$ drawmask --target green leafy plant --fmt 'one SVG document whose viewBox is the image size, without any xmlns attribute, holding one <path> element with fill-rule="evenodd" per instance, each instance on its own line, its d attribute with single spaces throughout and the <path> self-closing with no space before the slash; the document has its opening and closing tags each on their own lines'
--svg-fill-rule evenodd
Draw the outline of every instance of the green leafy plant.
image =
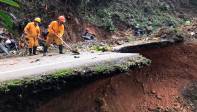
<svg viewBox="0 0 197 112">
<path fill-rule="evenodd" d="M 11 6 L 18 7 L 19 8 L 20 7 L 18 3 L 12 0 L 0 0 L 1 3 L 3 3 L 7 4 Z"/>
<path fill-rule="evenodd" d="M 11 30 L 13 26 L 13 22 L 12 18 L 6 11 L 0 10 L 0 21 L 1 19 L 0 24 L 1 24 L 6 28 L 9 30 Z M 18 3 L 12 0 L 0 0 L 0 3 L 2 3 L 6 4 L 10 6 L 19 8 L 20 7 Z"/>
<path fill-rule="evenodd" d="M 104 52 L 113 50 L 112 49 L 110 46 L 106 45 L 94 45 L 92 46 L 91 46 L 90 50 L 99 51 Z"/>
</svg>

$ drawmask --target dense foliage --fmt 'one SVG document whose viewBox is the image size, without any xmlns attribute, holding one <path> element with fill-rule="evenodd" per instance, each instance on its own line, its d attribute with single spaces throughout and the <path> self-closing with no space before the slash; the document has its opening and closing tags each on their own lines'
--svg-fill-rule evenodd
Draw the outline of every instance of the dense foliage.
<svg viewBox="0 0 197 112">
<path fill-rule="evenodd" d="M 13 26 L 13 22 L 11 17 L 6 11 L 0 10 L 0 21 L 1 19 L 0 24 L 1 24 L 8 29 L 11 30 Z M 7 5 L 19 8 L 19 4 L 17 2 L 10 0 L 0 0 L 0 4 L 3 3 L 3 4 L 7 4 Z"/>
</svg>

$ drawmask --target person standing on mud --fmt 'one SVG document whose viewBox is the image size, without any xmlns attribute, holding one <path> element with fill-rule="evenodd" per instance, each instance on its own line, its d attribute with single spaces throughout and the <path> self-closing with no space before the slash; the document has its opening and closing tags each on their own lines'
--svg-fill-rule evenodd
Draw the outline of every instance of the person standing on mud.
<svg viewBox="0 0 197 112">
<path fill-rule="evenodd" d="M 32 55 L 32 51 L 33 51 L 33 55 L 37 55 L 36 52 L 38 45 L 38 39 L 40 35 L 41 31 L 40 30 L 39 23 L 41 23 L 41 18 L 37 18 L 39 17 L 35 18 L 33 22 L 28 23 L 24 29 L 25 39 L 26 39 L 28 43 L 29 53 L 30 57 Z"/>
<path fill-rule="evenodd" d="M 48 33 L 46 43 L 47 41 L 47 45 L 45 49 L 46 49 L 44 52 L 44 56 L 46 56 L 47 50 L 49 45 L 54 42 L 55 44 L 59 46 L 59 52 L 60 54 L 64 54 L 63 51 L 63 44 L 62 37 L 64 34 L 64 29 L 65 17 L 63 16 L 59 16 L 57 21 L 52 21 L 48 27 Z"/>
</svg>

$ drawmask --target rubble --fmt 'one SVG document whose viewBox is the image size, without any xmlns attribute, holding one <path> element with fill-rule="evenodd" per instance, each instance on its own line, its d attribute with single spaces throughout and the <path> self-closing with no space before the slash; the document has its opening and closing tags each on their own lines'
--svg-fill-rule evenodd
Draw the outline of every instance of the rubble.
<svg viewBox="0 0 197 112">
<path fill-rule="evenodd" d="M 179 29 L 183 34 L 184 32 L 185 37 L 187 37 L 187 39 L 197 39 L 197 19 L 194 18 L 192 22 L 189 24 L 181 25 L 183 26 L 179 27 Z"/>
<path fill-rule="evenodd" d="M 17 53 L 13 52 L 10 53 L 10 51 L 17 51 L 18 49 L 16 42 L 13 38 L 11 34 L 12 33 L 9 33 L 6 29 L 2 28 L 0 28 L 0 53 L 4 53 L 8 55 L 9 57 L 11 53 L 15 54 Z"/>
</svg>

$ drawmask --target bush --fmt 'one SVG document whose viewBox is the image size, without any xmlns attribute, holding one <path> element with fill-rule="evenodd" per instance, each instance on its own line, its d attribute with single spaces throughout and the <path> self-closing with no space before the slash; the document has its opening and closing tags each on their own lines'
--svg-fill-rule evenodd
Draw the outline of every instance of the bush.
<svg viewBox="0 0 197 112">
<path fill-rule="evenodd" d="M 0 24 L 1 24 L 6 28 L 11 31 L 13 27 L 13 22 L 11 17 L 6 11 L 0 10 L 0 21 L 1 19 Z M 19 8 L 19 4 L 16 2 L 12 0 L 0 0 L 0 3 L 2 3 L 15 7 Z"/>
</svg>

